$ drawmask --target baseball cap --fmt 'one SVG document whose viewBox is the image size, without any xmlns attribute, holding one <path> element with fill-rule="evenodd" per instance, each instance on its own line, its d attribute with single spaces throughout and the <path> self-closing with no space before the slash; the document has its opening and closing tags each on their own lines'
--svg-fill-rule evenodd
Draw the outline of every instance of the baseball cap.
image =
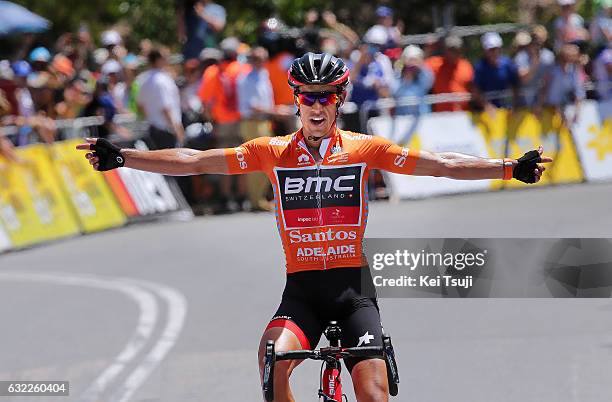
<svg viewBox="0 0 612 402">
<path fill-rule="evenodd" d="M 498 33 L 494 32 L 489 32 L 484 34 L 481 38 L 481 43 L 484 49 L 487 50 L 494 48 L 501 48 L 503 44 L 502 38 L 501 37 Z"/>
<path fill-rule="evenodd" d="M 102 43 L 105 47 L 113 45 L 119 45 L 123 42 L 120 35 L 117 31 L 113 30 L 107 30 L 102 33 L 101 38 Z"/>
<path fill-rule="evenodd" d="M 46 48 L 42 47 L 38 47 L 33 50 L 32 51 L 29 56 L 30 62 L 49 62 L 51 58 L 51 54 L 50 53 Z"/>
<path fill-rule="evenodd" d="M 219 49 L 210 47 L 207 47 L 202 50 L 199 55 L 199 59 L 203 61 L 206 60 L 216 60 L 218 61 L 222 59 L 223 55 L 223 54 Z"/>
<path fill-rule="evenodd" d="M 107 49 L 103 48 L 99 48 L 93 51 L 93 57 L 96 64 L 101 65 L 108 59 L 109 55 L 109 53 Z"/>
<path fill-rule="evenodd" d="M 413 45 L 409 45 L 404 49 L 402 53 L 402 57 L 404 60 L 409 59 L 417 59 L 422 60 L 424 54 L 422 49 L 421 49 L 417 46 Z"/>
<path fill-rule="evenodd" d="M 240 41 L 235 37 L 228 37 L 224 39 L 223 39 L 220 44 L 220 49 L 224 52 L 234 52 L 234 53 L 238 52 L 238 50 L 240 46 Z"/>
<path fill-rule="evenodd" d="M 446 48 L 455 48 L 460 49 L 463 45 L 463 40 L 458 36 L 452 35 L 445 38 L 444 43 Z"/>
<path fill-rule="evenodd" d="M 376 13 L 377 17 L 391 17 L 393 16 L 393 12 L 391 8 L 386 6 L 380 6 L 376 9 Z"/>
<path fill-rule="evenodd" d="M 56 70 L 63 74 L 67 76 L 72 76 L 74 73 L 74 69 L 72 61 L 67 57 L 61 54 L 59 54 L 54 57 L 52 65 Z"/>
<path fill-rule="evenodd" d="M 24 60 L 20 60 L 15 62 L 11 66 L 15 76 L 20 77 L 24 77 L 28 76 L 31 72 L 32 70 L 28 62 Z"/>
<path fill-rule="evenodd" d="M 387 43 L 388 35 L 387 30 L 383 26 L 379 25 L 375 25 L 368 30 L 364 36 L 364 42 L 370 44 L 382 46 Z"/>
<path fill-rule="evenodd" d="M 561 6 L 571 5 L 575 4 L 575 0 L 557 0 L 557 3 Z"/>
<path fill-rule="evenodd" d="M 101 68 L 101 72 L 103 75 L 107 75 L 115 73 L 119 73 L 122 69 L 122 68 L 121 64 L 117 61 L 113 59 L 109 59 L 111 60 L 108 60 L 103 64 Z"/>
<path fill-rule="evenodd" d="M 532 41 L 531 35 L 527 32 L 523 31 L 519 31 L 515 36 L 514 40 L 514 44 L 517 46 L 525 46 L 529 45 Z"/>
</svg>

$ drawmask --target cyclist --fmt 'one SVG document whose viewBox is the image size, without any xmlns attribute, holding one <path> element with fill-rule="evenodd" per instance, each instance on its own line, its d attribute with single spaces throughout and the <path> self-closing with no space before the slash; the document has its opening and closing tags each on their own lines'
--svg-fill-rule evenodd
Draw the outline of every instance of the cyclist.
<svg viewBox="0 0 612 402">
<path fill-rule="evenodd" d="M 107 170 L 122 166 L 171 175 L 184 175 L 208 173 L 235 174 L 263 171 L 272 183 L 275 199 L 276 219 L 286 258 L 287 280 L 279 308 L 265 329 L 259 348 L 259 363 L 262 370 L 266 340 L 275 340 L 276 351 L 315 348 L 328 321 L 336 320 L 342 328 L 342 346 L 380 346 L 382 330 L 377 302 L 370 281 L 362 289 L 362 277 L 368 278 L 369 272 L 362 250 L 362 241 L 367 218 L 367 178 L 370 169 L 382 169 L 401 174 L 440 176 L 458 179 L 517 179 L 530 183 L 538 182 L 545 168 L 543 164 L 553 160 L 542 155 L 542 147 L 527 153 L 519 159 L 487 159 L 451 152 L 439 153 L 403 148 L 379 137 L 343 131 L 336 127 L 338 112 L 345 99 L 350 73 L 342 60 L 327 54 L 307 53 L 292 63 L 288 76 L 302 125 L 301 130 L 283 137 L 260 137 L 233 148 L 199 151 L 188 149 L 171 149 L 152 151 L 121 149 L 104 139 L 88 139 L 76 149 L 95 151 L 85 155 L 96 170 Z M 382 359 L 346 359 L 358 401 L 388 401 L 388 389 L 385 364 Z M 277 363 L 275 371 L 275 401 L 294 401 L 288 379 L 299 361 L 282 361 Z"/>
</svg>

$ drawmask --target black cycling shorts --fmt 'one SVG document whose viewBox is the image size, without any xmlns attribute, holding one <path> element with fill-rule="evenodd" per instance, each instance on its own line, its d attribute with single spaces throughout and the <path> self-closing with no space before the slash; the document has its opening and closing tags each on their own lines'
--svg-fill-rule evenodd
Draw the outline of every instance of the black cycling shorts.
<svg viewBox="0 0 612 402">
<path fill-rule="evenodd" d="M 325 270 L 296 272 L 287 275 L 287 280 L 280 305 L 266 329 L 276 327 L 284 327 L 292 331 L 299 338 L 302 349 L 315 349 L 323 332 L 331 321 L 337 321 L 341 329 L 341 347 L 370 346 L 382 346 L 382 326 L 374 287 L 371 280 L 366 280 L 370 276 L 368 267 L 355 268 L 336 268 Z M 350 373 L 356 363 L 369 358 L 345 358 L 345 364 Z M 364 283 L 367 289 L 362 289 L 362 275 L 366 275 Z"/>
</svg>

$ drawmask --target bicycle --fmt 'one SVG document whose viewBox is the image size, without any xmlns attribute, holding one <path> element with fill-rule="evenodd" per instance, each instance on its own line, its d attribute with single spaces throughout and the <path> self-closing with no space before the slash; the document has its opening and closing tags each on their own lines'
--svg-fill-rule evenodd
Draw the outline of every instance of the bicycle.
<svg viewBox="0 0 612 402">
<path fill-rule="evenodd" d="M 274 366 L 277 361 L 286 360 L 303 360 L 307 359 L 322 360 L 320 383 L 318 394 L 319 399 L 323 398 L 323 402 L 341 402 L 349 400 L 342 392 L 342 386 L 340 377 L 341 371 L 340 360 L 349 357 L 383 357 L 386 364 L 390 395 L 394 396 L 398 394 L 399 375 L 390 336 L 386 334 L 381 335 L 383 346 L 372 346 L 345 348 L 340 347 L 341 328 L 332 320 L 324 333 L 330 344 L 328 347 L 312 350 L 295 350 L 275 353 L 273 340 L 269 340 L 266 345 L 264 370 L 262 387 L 266 401 L 272 402 L 274 395 Z"/>
</svg>

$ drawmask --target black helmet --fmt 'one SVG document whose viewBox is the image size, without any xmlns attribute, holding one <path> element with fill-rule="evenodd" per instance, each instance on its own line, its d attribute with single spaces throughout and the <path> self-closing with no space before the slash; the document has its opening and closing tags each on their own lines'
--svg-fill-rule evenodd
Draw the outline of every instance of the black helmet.
<svg viewBox="0 0 612 402">
<path fill-rule="evenodd" d="M 306 85 L 336 85 L 339 93 L 343 91 L 349 83 L 349 71 L 342 59 L 338 58 L 326 53 L 317 54 L 309 52 L 294 60 L 288 72 L 288 83 L 296 92 L 299 86 Z"/>
</svg>

